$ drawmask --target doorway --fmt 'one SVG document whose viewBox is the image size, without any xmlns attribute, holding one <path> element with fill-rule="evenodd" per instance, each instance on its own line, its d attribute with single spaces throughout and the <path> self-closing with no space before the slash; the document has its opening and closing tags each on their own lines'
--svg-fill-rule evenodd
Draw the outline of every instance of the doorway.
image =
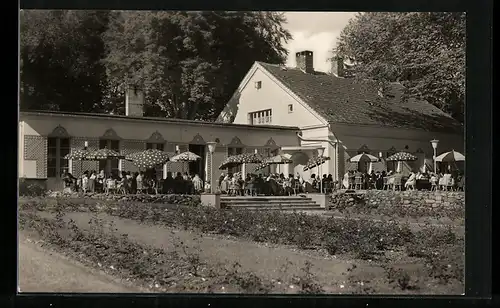
<svg viewBox="0 0 500 308">
<path fill-rule="evenodd" d="M 201 157 L 202 158 L 196 161 L 190 162 L 189 163 L 189 174 L 191 175 L 198 174 L 201 179 L 205 179 L 205 150 L 205 145 L 193 144 L 189 144 L 189 151 Z"/>
</svg>

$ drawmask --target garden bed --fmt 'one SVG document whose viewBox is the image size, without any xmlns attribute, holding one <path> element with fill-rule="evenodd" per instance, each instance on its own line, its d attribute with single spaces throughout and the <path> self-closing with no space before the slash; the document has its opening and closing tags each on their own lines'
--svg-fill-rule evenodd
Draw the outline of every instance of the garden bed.
<svg viewBox="0 0 500 308">
<path fill-rule="evenodd" d="M 186 253 L 184 273 L 167 272 L 169 277 L 190 277 L 189 267 L 193 260 L 206 260 L 206 272 L 202 276 L 206 281 L 200 282 L 197 276 L 191 273 L 196 281 L 177 282 L 175 287 L 163 281 L 158 283 L 163 289 L 179 291 L 180 285 L 188 291 L 203 292 L 221 285 L 238 292 L 274 293 L 305 292 L 309 289 L 322 290 L 329 293 L 426 293 L 431 294 L 462 293 L 463 283 L 463 239 L 447 228 L 426 227 L 417 232 L 395 222 L 380 222 L 347 219 L 342 221 L 297 213 L 234 211 L 225 211 L 204 207 L 189 207 L 179 206 L 168 209 L 161 205 L 101 201 L 83 206 L 70 200 L 59 199 L 48 202 L 34 199 L 20 203 L 21 225 L 37 230 L 37 225 L 30 221 L 41 221 L 47 225 L 58 223 L 65 226 L 61 235 L 45 231 L 40 227 L 41 236 L 51 238 L 55 245 L 73 251 L 86 247 L 86 258 L 102 259 L 108 253 L 110 262 L 116 263 L 118 251 L 108 248 L 126 244 L 127 250 L 150 251 L 162 256 L 159 260 L 180 270 L 182 266 L 166 255 L 176 249 L 160 246 L 161 241 L 173 243 L 172 230 L 185 236 L 177 250 L 186 251 L 185 245 L 191 246 L 195 243 L 204 249 L 189 248 L 200 253 Z M 131 252 L 129 263 L 122 272 L 130 276 L 130 270 L 139 266 L 145 267 L 146 284 L 150 283 L 165 273 L 151 269 L 157 261 L 143 260 Z M 110 228 L 92 231 L 85 227 L 93 214 L 109 223 L 111 219 L 116 220 L 116 225 L 121 225 L 119 232 Z M 282 278 L 276 270 L 289 263 L 278 256 L 288 255 L 293 261 L 291 267 L 304 269 Z M 104 244 L 108 249 L 100 250 L 85 243 L 90 241 L 119 241 L 114 245 Z M 241 268 L 235 272 L 235 268 L 216 264 L 217 259 Z M 280 260 L 281 264 L 266 264 L 266 260 Z M 261 287 L 248 287 L 248 280 Z M 282 287 L 294 283 L 296 289 Z M 219 278 L 208 279 L 211 274 Z M 227 259 L 221 257 L 225 250 Z M 123 238 L 120 233 L 130 234 Z M 236 251 L 246 252 L 240 256 Z M 185 234 L 193 234 L 193 239 Z M 234 278 L 239 275 L 247 278 Z"/>
</svg>

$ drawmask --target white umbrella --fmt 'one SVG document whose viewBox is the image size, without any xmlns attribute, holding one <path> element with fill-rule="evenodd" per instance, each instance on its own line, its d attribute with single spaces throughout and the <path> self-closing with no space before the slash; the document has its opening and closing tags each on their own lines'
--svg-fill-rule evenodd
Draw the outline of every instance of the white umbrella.
<svg viewBox="0 0 500 308">
<path fill-rule="evenodd" d="M 452 151 L 444 153 L 440 155 L 435 158 L 435 161 L 440 162 L 448 162 L 465 161 L 465 156 L 462 154 L 456 151 L 452 150 Z"/>
<path fill-rule="evenodd" d="M 188 162 L 195 161 L 202 158 L 200 156 L 194 153 L 187 151 L 182 153 L 181 153 L 171 158 L 170 160 L 174 162 Z"/>
<path fill-rule="evenodd" d="M 359 154 L 350 158 L 349 161 L 350 162 L 358 162 L 358 163 L 363 160 L 367 161 L 367 160 L 371 162 L 378 162 L 379 160 L 378 158 L 374 156 L 369 154 L 363 153 L 364 154 Z"/>
</svg>

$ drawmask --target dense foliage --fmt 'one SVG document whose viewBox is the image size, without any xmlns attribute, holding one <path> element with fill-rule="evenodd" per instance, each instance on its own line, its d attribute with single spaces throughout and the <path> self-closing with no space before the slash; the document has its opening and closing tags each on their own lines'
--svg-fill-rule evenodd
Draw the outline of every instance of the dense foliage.
<svg viewBox="0 0 500 308">
<path fill-rule="evenodd" d="M 375 12 L 377 13 L 361 13 L 351 20 L 342 31 L 333 52 L 340 56 L 354 58 L 357 65 L 353 68 L 357 78 L 369 78 L 379 80 L 383 84 L 389 82 L 400 82 L 407 87 L 407 96 L 424 99 L 451 115 L 456 119 L 463 123 L 465 94 L 465 56 L 466 14 L 457 12 L 432 12 L 392 13 Z"/>
<path fill-rule="evenodd" d="M 127 86 L 141 87 L 146 93 L 146 115 L 209 120 L 215 118 L 233 93 L 240 81 L 255 61 L 282 63 L 286 60 L 287 52 L 282 45 L 292 37 L 282 26 L 286 21 L 282 14 L 271 12 L 169 12 L 75 11 L 21 11 L 21 106 L 25 109 L 43 109 L 67 111 L 124 113 L 124 93 Z"/>
</svg>

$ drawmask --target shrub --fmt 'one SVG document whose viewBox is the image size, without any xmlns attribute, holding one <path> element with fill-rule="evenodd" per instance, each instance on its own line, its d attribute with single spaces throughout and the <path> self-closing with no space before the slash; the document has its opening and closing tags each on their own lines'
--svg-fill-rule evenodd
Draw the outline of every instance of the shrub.
<svg viewBox="0 0 500 308">
<path fill-rule="evenodd" d="M 308 261 L 306 261 L 304 267 L 301 269 L 302 273 L 300 276 L 295 276 L 293 279 L 294 283 L 300 287 L 299 294 L 319 294 L 324 293 L 324 291 L 320 284 L 316 280 L 315 275 L 311 272 L 312 264 Z"/>
<path fill-rule="evenodd" d="M 41 184 L 35 183 L 30 182 L 23 178 L 19 178 L 19 196 L 28 196 L 32 197 L 39 196 L 43 196 L 46 194 L 46 190 Z"/>
</svg>

